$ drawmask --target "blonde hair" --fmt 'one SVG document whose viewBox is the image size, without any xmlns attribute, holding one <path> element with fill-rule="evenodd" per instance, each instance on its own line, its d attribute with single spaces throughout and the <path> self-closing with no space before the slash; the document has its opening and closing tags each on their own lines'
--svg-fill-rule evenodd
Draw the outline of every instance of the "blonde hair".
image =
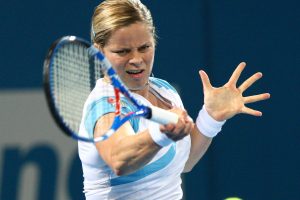
<svg viewBox="0 0 300 200">
<path fill-rule="evenodd" d="M 155 28 L 153 24 L 153 20 L 150 12 L 147 7 L 138 0 L 105 0 L 100 4 L 96 7 L 92 18 L 91 31 L 91 41 L 98 44 L 103 48 L 107 43 L 112 33 L 116 30 L 123 27 L 139 22 L 146 24 L 149 28 L 149 30 L 152 34 L 155 41 L 156 38 Z"/>
</svg>

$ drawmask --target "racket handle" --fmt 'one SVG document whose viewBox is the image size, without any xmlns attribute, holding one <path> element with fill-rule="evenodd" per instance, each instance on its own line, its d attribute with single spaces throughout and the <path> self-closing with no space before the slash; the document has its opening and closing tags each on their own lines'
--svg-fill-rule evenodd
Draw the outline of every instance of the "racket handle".
<svg viewBox="0 0 300 200">
<path fill-rule="evenodd" d="M 162 109 L 158 107 L 152 106 L 151 109 L 151 115 L 150 120 L 161 124 L 167 124 L 172 123 L 176 124 L 178 121 L 178 115 L 172 112 Z"/>
</svg>

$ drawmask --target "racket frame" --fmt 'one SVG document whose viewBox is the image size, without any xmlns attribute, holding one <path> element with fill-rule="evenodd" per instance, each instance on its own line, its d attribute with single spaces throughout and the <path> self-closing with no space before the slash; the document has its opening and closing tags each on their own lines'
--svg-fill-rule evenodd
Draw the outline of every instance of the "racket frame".
<svg viewBox="0 0 300 200">
<path fill-rule="evenodd" d="M 84 44 L 88 49 L 89 47 L 89 43 L 82 39 L 74 36 L 65 36 L 63 37 L 58 39 L 53 43 L 52 44 L 49 49 L 43 64 L 43 86 L 47 104 L 49 108 L 51 114 L 54 119 L 55 122 L 62 131 L 68 136 L 73 138 L 74 139 L 86 142 L 94 142 L 94 140 L 89 138 L 79 136 L 79 135 L 75 134 L 73 130 L 67 126 L 64 122 L 64 120 L 58 112 L 56 106 L 54 102 L 52 91 L 51 89 L 52 85 L 50 84 L 51 76 L 49 76 L 53 73 L 50 73 L 52 62 L 51 58 L 61 47 L 62 46 L 67 43 L 72 42 L 80 44 Z"/>
</svg>

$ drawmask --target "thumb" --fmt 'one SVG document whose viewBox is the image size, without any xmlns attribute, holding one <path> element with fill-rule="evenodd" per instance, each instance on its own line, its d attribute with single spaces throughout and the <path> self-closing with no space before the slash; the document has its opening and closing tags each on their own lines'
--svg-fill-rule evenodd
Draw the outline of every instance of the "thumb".
<svg viewBox="0 0 300 200">
<path fill-rule="evenodd" d="M 160 131 L 165 133 L 166 132 L 171 132 L 175 129 L 175 125 L 173 124 L 168 124 L 166 125 L 160 125 Z"/>
<path fill-rule="evenodd" d="M 201 70 L 200 69 L 199 73 L 202 83 L 204 92 L 205 91 L 209 90 L 213 87 L 212 86 L 210 82 L 209 78 L 205 71 Z"/>
</svg>

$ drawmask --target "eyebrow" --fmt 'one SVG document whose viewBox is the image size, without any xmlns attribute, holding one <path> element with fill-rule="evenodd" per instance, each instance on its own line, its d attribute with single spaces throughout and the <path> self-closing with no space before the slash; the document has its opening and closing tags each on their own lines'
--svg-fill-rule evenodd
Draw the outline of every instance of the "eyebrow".
<svg viewBox="0 0 300 200">
<path fill-rule="evenodd" d="M 129 50 L 133 48 L 129 47 L 128 47 L 124 45 L 119 45 L 121 46 L 112 47 L 112 49 L 118 49 Z M 137 47 L 133 47 L 136 48 L 140 48 L 146 46 L 153 46 L 151 42 L 149 41 L 147 42 L 146 42 L 142 44 Z"/>
</svg>

